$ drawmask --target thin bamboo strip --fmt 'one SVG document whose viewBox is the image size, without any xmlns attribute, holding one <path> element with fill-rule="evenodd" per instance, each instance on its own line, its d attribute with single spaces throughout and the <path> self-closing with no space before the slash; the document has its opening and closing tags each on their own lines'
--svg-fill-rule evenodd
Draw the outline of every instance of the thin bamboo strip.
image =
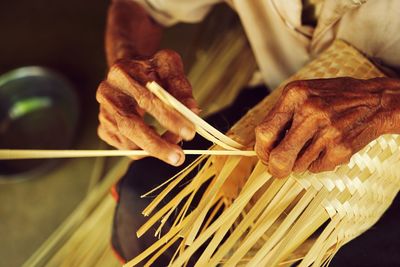
<svg viewBox="0 0 400 267">
<path fill-rule="evenodd" d="M 216 266 L 220 262 L 221 262 L 224 256 L 226 251 L 230 251 L 238 243 L 236 243 L 245 233 L 249 227 L 252 227 L 252 223 L 265 208 L 273 198 L 276 192 L 283 186 L 284 182 L 281 180 L 277 180 L 272 183 L 270 190 L 266 190 L 263 195 L 258 199 L 257 203 L 253 206 L 248 214 L 243 219 L 235 228 L 224 244 L 221 245 L 211 260 L 209 264 L 212 266 Z M 268 177 L 271 178 L 271 176 Z"/>
<path fill-rule="evenodd" d="M 43 244 L 23 265 L 23 267 L 38 266 L 44 266 L 49 263 L 63 246 L 64 243 L 72 236 L 74 232 L 78 230 L 91 213 L 96 209 L 101 201 L 108 193 L 110 188 L 126 171 L 129 165 L 129 160 L 122 160 L 112 168 L 102 180 L 102 182 L 95 187 L 92 191 L 78 207 Z M 69 256 L 67 250 L 63 250 L 64 255 Z M 114 209 L 109 210 L 109 217 L 110 217 Z M 109 229 L 109 226 L 103 229 Z"/>
<path fill-rule="evenodd" d="M 196 219 L 191 226 L 191 230 L 188 235 L 186 242 L 186 245 L 191 245 L 197 234 L 200 229 L 204 219 L 215 198 L 217 195 L 219 189 L 222 185 L 227 179 L 229 175 L 237 165 L 240 161 L 240 157 L 233 157 L 230 164 L 225 164 L 221 172 L 215 180 L 210 189 L 208 194 L 204 195 L 205 201 L 199 204 L 199 208 L 197 210 L 199 211 L 195 217 Z"/>
<path fill-rule="evenodd" d="M 274 249 L 268 254 L 264 255 L 263 264 L 265 263 L 266 265 L 271 264 L 270 266 L 275 266 L 280 259 L 288 256 L 297 247 L 301 244 L 313 233 L 326 222 L 330 217 L 321 209 L 319 205 L 312 205 L 319 202 L 313 201 L 310 205 L 302 215 L 296 222 L 291 229 Z"/>
<path fill-rule="evenodd" d="M 175 109 L 194 124 L 196 127 L 196 131 L 208 140 L 213 142 L 228 150 L 236 150 L 244 147 L 243 146 L 225 135 L 216 129 L 201 118 L 176 99 L 164 89 L 159 85 L 155 81 L 147 83 L 146 87 L 154 94 L 165 103 L 169 105 Z"/>
<path fill-rule="evenodd" d="M 240 212 L 240 207 L 243 207 L 247 202 L 260 187 L 259 181 L 261 184 L 270 178 L 270 175 L 266 174 L 262 176 L 257 176 L 253 178 L 259 183 L 254 183 L 245 194 L 243 194 L 235 200 L 235 203 L 227 208 L 226 212 L 222 215 L 208 228 L 204 232 L 198 239 L 196 239 L 194 243 L 189 246 L 189 249 L 184 252 L 180 258 L 175 262 L 176 266 L 180 266 L 180 263 L 186 261 L 202 243 L 203 241 L 208 239 L 212 235 L 214 234 L 217 229 L 223 225 L 226 225 L 232 218 L 236 218 Z M 266 194 L 266 197 L 271 197 L 270 191 L 269 194 Z"/>
<path fill-rule="evenodd" d="M 142 213 L 143 215 L 148 216 L 159 204 L 170 191 L 184 179 L 186 175 L 187 174 L 193 171 L 196 166 L 206 158 L 204 157 L 199 157 L 186 168 L 181 171 L 174 176 L 171 180 L 171 183 L 159 194 L 156 197 L 145 209 Z M 154 191 L 155 190 L 151 190 L 151 191 L 145 194 L 145 196 Z"/>
<path fill-rule="evenodd" d="M 216 229 L 221 225 L 223 224 L 225 220 L 224 219 L 220 217 L 221 218 L 217 221 L 219 222 L 214 222 L 212 226 L 211 226 L 207 229 L 207 233 L 204 234 L 206 235 L 202 237 L 207 240 L 207 236 L 209 236 L 213 234 L 213 230 L 211 229 Z M 182 264 L 188 260 L 191 255 L 192 255 L 190 251 L 186 251 L 184 256 L 182 257 L 178 257 L 180 258 L 176 260 L 179 261 L 182 263 Z M 233 209 L 234 207 L 232 206 L 228 209 L 232 211 L 231 212 L 227 213 L 226 213 L 225 217 L 229 217 L 233 215 L 234 213 L 232 212 Z M 191 244 L 193 245 L 189 247 L 196 249 L 195 248 L 197 245 L 202 243 L 198 242 L 195 244 Z M 189 215 L 191 216 L 194 214 L 192 213 Z M 130 263 L 128 263 L 128 266 L 130 266 Z"/>
<path fill-rule="evenodd" d="M 32 159 L 55 158 L 70 158 L 93 157 L 110 157 L 133 156 L 147 156 L 151 155 L 146 151 L 142 150 L 38 150 L 16 149 L 0 149 L 0 160 Z M 255 151 L 237 150 L 232 151 L 228 150 L 183 150 L 184 154 L 189 155 L 206 155 L 227 156 L 225 155 L 234 156 L 247 156 L 251 157 L 256 155 Z"/>
<path fill-rule="evenodd" d="M 168 212 L 171 208 L 175 207 L 177 202 L 179 204 L 182 199 L 186 197 L 195 189 L 193 185 L 198 183 L 193 178 L 192 182 L 174 197 L 171 202 L 170 202 L 161 209 L 150 218 L 142 227 L 138 229 L 137 234 L 138 237 L 142 236 L 146 231 L 160 219 L 161 219 L 164 214 Z M 208 177 L 208 179 L 211 179 L 211 177 Z"/>
<path fill-rule="evenodd" d="M 177 234 L 176 236 L 169 240 L 167 244 L 156 252 L 149 260 L 144 266 L 147 267 L 147 266 L 151 266 L 157 259 L 160 256 L 172 245 L 179 239 L 179 236 Z"/>
<path fill-rule="evenodd" d="M 297 188 L 292 185 L 294 184 L 286 183 L 285 184 L 278 193 L 276 198 L 274 198 L 267 208 L 260 217 L 265 219 L 256 230 L 249 234 L 238 249 L 234 253 L 226 263 L 229 266 L 236 266 L 239 262 L 247 253 L 258 241 L 261 237 L 273 224 L 277 220 L 280 215 L 287 207 L 297 194 L 293 194 L 293 190 L 301 190 L 301 188 Z M 284 200 L 285 204 L 274 205 L 280 200 Z M 288 194 L 288 198 L 284 197 Z M 268 213 L 268 217 L 264 216 Z"/>
<path fill-rule="evenodd" d="M 210 156 L 210 165 L 203 167 L 195 179 L 198 187 L 207 181 L 211 183 L 205 193 L 197 192 L 192 182 L 181 190 L 187 192 L 172 200 L 181 203 L 189 193 L 203 197 L 190 214 L 181 216 L 175 227 L 181 227 L 177 234 L 181 236 L 181 242 L 169 266 L 184 266 L 196 253 L 202 252 L 196 266 L 217 266 L 222 263 L 228 266 L 248 264 L 250 266 L 274 266 L 292 262 L 297 259 L 303 259 L 301 266 L 326 266 L 341 246 L 363 232 L 376 222 L 390 204 L 400 188 L 399 157 L 400 136 L 386 135 L 380 137 L 355 154 L 347 165 L 342 166 L 331 172 L 316 174 L 305 173 L 300 175 L 291 175 L 287 180 L 276 180 L 268 179 L 256 185 L 252 177 L 261 176 L 262 164 L 258 163 L 255 168 L 251 160 L 246 161 L 232 162 L 229 156 L 223 157 Z M 357 51 L 342 41 L 337 41 L 327 51 L 288 80 L 350 76 L 362 79 L 382 76 L 384 75 Z M 231 129 L 228 135 L 247 147 L 253 146 L 254 138 L 254 129 L 273 106 L 283 89 L 282 85 L 252 110 Z M 213 206 L 220 201 L 224 202 L 224 209 L 217 217 L 211 220 L 207 217 L 198 219 L 198 214 L 214 214 Z M 229 175 L 218 183 L 219 176 L 224 169 L 230 169 Z M 212 198 L 210 192 L 217 193 L 216 201 L 209 203 Z M 175 205 L 166 203 L 169 208 Z M 194 216 L 192 220 L 187 220 L 190 216 Z M 126 266 L 134 266 L 131 262 Z M 146 259 L 141 256 L 140 260 Z"/>
<path fill-rule="evenodd" d="M 252 50 L 251 50 L 240 23 L 235 14 L 230 14 L 235 17 L 236 23 L 230 23 L 228 27 L 221 29 L 221 16 L 217 16 L 208 26 L 209 30 L 205 29 L 201 31 L 201 40 L 209 46 L 211 39 L 213 41 L 208 49 L 202 50 L 196 52 L 196 64 L 189 70 L 188 77 L 194 88 L 194 95 L 199 104 L 202 108 L 202 115 L 205 116 L 227 107 L 236 97 L 239 91 L 248 84 L 254 73 L 257 69 L 257 65 Z M 212 36 L 206 33 L 210 31 L 214 32 Z M 229 66 L 229 71 L 226 71 L 226 66 Z M 224 19 L 229 14 L 224 14 Z M 223 90 L 228 87 L 230 90 Z M 223 35 L 219 34 L 224 31 Z"/>
<path fill-rule="evenodd" d="M 259 250 L 251 260 L 249 260 L 248 265 L 256 265 L 260 260 L 261 262 L 261 257 L 269 253 L 269 252 L 289 230 L 293 225 L 300 215 L 306 208 L 315 196 L 317 191 L 312 189 L 307 191 L 305 196 L 296 204 L 295 208 L 291 211 L 278 228 Z"/>
<path fill-rule="evenodd" d="M 185 221 L 175 227 L 171 228 L 162 238 L 157 241 L 143 252 L 139 255 L 124 265 L 124 266 L 128 267 L 130 266 L 134 266 L 141 262 L 147 257 L 159 249 L 166 243 L 171 239 L 175 237 L 178 234 L 185 222 L 191 219 L 192 214 L 191 214 L 187 217 L 186 217 Z"/>
<path fill-rule="evenodd" d="M 271 178 L 266 172 L 262 175 L 251 175 L 243 189 L 243 192 L 247 191 L 246 193 L 242 194 L 242 198 L 237 198 L 231 206 L 232 208 L 231 214 L 235 214 L 235 216 L 232 215 L 232 219 L 228 221 L 227 220 L 214 236 L 207 248 L 203 253 L 199 259 L 197 263 L 200 266 L 207 263 L 218 247 L 221 241 L 235 222 L 237 218 L 246 204 L 250 199 L 260 188 L 264 183 L 265 185 L 265 180 Z M 256 174 L 258 172 L 252 172 Z"/>
</svg>

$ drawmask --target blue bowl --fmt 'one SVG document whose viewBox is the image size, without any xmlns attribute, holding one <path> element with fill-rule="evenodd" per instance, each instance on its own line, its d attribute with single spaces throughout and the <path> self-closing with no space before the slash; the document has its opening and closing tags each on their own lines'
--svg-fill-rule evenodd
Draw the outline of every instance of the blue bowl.
<svg viewBox="0 0 400 267">
<path fill-rule="evenodd" d="M 51 70 L 45 68 L 32 66 L 17 69 L 0 76 L 0 148 L 15 149 L 67 149 L 72 145 L 76 132 L 78 124 L 79 112 L 79 104 L 77 96 L 72 86 L 65 78 Z M 21 177 L 21 174 L 28 174 L 51 165 L 52 160 L 0 160 L 0 177 L 8 179 L 17 177 Z"/>
</svg>

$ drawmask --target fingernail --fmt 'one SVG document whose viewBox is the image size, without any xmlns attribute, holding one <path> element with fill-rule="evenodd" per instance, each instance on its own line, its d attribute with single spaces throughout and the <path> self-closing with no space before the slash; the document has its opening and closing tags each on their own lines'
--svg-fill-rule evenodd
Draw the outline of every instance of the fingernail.
<svg viewBox="0 0 400 267">
<path fill-rule="evenodd" d="M 183 139 L 188 140 L 194 139 L 193 138 L 195 134 L 196 133 L 192 130 L 186 127 L 184 127 L 180 129 L 180 135 Z"/>
<path fill-rule="evenodd" d="M 180 159 L 180 155 L 177 153 L 171 153 L 170 155 L 169 153 L 168 159 L 169 163 L 173 165 L 177 165 L 179 163 Z"/>
</svg>

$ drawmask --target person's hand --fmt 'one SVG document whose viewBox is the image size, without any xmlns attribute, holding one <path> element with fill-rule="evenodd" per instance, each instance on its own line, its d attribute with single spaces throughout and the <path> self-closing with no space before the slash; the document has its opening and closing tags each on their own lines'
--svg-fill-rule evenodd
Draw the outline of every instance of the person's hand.
<svg viewBox="0 0 400 267">
<path fill-rule="evenodd" d="M 371 141 L 385 133 L 399 133 L 400 125 L 400 87 L 399 80 L 387 78 L 378 78 L 367 80 L 361 80 L 343 77 L 339 78 L 296 81 L 288 84 L 273 109 L 269 112 L 264 120 L 255 130 L 256 140 L 255 149 L 262 162 L 267 165 L 270 173 L 279 178 L 286 177 L 292 172 L 302 172 L 306 170 L 318 172 L 333 170 L 337 165 L 347 163 L 353 154 L 360 150 Z"/>
<path fill-rule="evenodd" d="M 145 86 L 148 81 L 156 81 L 174 96 L 194 112 L 198 113 L 197 104 L 193 97 L 191 86 L 184 74 L 183 66 L 180 56 L 175 52 L 168 50 L 162 50 L 154 55 L 151 59 L 137 60 L 120 60 L 111 67 L 106 80 L 102 82 L 98 88 L 96 98 L 100 105 L 98 135 L 109 144 L 119 149 L 136 149 L 140 148 L 147 151 L 153 156 L 173 165 L 183 164 L 184 156 L 182 149 L 176 144 L 182 140 L 191 140 L 195 134 L 194 125 L 172 108 L 165 104 L 150 92 Z M 162 137 L 150 126 L 145 123 L 143 119 L 145 112 L 149 114 L 168 130 Z"/>
</svg>

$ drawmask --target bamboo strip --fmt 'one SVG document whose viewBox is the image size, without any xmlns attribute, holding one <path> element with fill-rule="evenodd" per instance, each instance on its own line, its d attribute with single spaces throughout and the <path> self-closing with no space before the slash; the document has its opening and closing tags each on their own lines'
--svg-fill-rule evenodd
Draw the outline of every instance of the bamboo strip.
<svg viewBox="0 0 400 267">
<path fill-rule="evenodd" d="M 233 219 L 237 218 L 239 212 L 239 215 L 242 208 L 249 200 L 253 195 L 260 187 L 264 183 L 268 180 L 271 176 L 265 173 L 263 175 L 254 177 L 254 182 L 251 187 L 249 187 L 246 193 L 238 197 L 233 204 L 227 208 L 223 215 L 222 215 L 214 222 L 200 235 L 196 239 L 181 256 L 179 256 L 172 266 L 179 266 L 189 258 L 193 254 L 196 249 L 202 245 L 204 241 L 208 240 L 215 232 L 220 227 L 224 226 L 228 223 Z M 267 197 L 271 195 L 268 191 Z"/>
<path fill-rule="evenodd" d="M 230 212 L 232 215 L 230 219 L 224 222 L 223 226 L 218 230 L 204 252 L 199 259 L 197 263 L 198 266 L 201 266 L 205 264 L 209 261 L 222 240 L 225 236 L 230 228 L 232 227 L 237 219 L 240 215 L 242 210 L 251 198 L 262 186 L 270 177 L 267 173 L 260 175 L 251 175 L 243 189 L 242 197 L 236 199 L 231 205 L 232 209 Z M 256 171 L 252 173 L 257 173 Z"/>
<path fill-rule="evenodd" d="M 178 234 L 182 240 L 169 266 L 186 266 L 189 259 L 202 253 L 195 266 L 218 266 L 222 264 L 228 266 L 277 266 L 303 259 L 302 266 L 326 266 L 340 247 L 363 232 L 376 222 L 390 204 L 400 188 L 399 157 L 400 136 L 388 135 L 379 138 L 354 155 L 348 164 L 342 166 L 331 172 L 316 174 L 305 173 L 291 176 L 284 180 L 275 180 L 266 173 L 266 168 L 260 161 L 255 165 L 253 159 L 232 161 L 231 157 L 209 157 L 211 164 L 201 166 L 200 172 L 195 177 L 196 183 L 190 183 L 182 189 L 183 194 L 166 204 L 166 209 L 161 208 L 163 215 L 178 203 L 182 202 L 189 196 L 188 204 L 194 195 L 201 198 L 199 203 L 186 218 L 183 211 L 174 225 L 181 228 Z M 350 76 L 361 79 L 384 76 L 369 61 L 353 48 L 338 40 L 333 46 L 289 80 Z M 283 89 L 283 85 L 254 108 L 232 128 L 229 134 L 238 142 L 250 147 L 254 142 L 254 128 L 273 106 Z M 195 190 L 208 181 L 210 184 L 204 193 Z M 264 181 L 251 178 L 270 177 Z M 216 207 L 220 210 L 215 218 Z M 218 203 L 225 203 L 221 208 Z M 186 219 L 194 215 L 191 220 Z"/>
<path fill-rule="evenodd" d="M 205 200 L 199 204 L 198 210 L 197 208 L 198 213 L 195 220 L 191 226 L 191 230 L 188 235 L 186 242 L 186 245 L 191 245 L 197 234 L 212 203 L 216 196 L 219 189 L 240 161 L 240 157 L 236 157 L 231 159 L 232 160 L 231 164 L 225 164 L 220 174 L 214 181 L 210 188 L 209 193 L 203 196 Z M 203 205 L 204 202 L 204 207 Z"/>
<path fill-rule="evenodd" d="M 206 139 L 227 150 L 183 150 L 184 154 L 189 155 L 225 155 L 233 156 L 237 155 L 244 156 L 256 156 L 255 151 L 240 150 L 244 148 L 243 146 L 229 137 L 220 132 L 181 103 L 155 82 L 150 82 L 145 86 L 166 104 L 171 106 L 174 108 L 185 117 L 195 124 L 197 132 Z M 69 158 L 92 157 L 105 157 L 128 156 L 147 156 L 151 155 L 147 151 L 141 150 L 39 150 L 17 149 L 0 149 L 0 160 L 32 159 L 55 158 Z"/>
<path fill-rule="evenodd" d="M 266 219 L 256 229 L 253 233 L 249 234 L 247 238 L 243 242 L 238 250 L 237 249 L 227 262 L 227 266 L 236 266 L 239 262 L 247 253 L 258 241 L 261 237 L 272 225 L 276 221 L 280 215 L 287 207 L 296 195 L 292 193 L 292 190 L 298 191 L 300 189 L 295 187 L 290 183 L 286 183 L 280 190 L 277 195 L 278 197 L 273 199 L 261 216 L 261 221 L 264 217 Z M 284 203 L 277 204 L 279 200 L 286 202 Z M 288 194 L 288 198 L 284 197 Z M 268 213 L 268 217 L 264 216 Z"/>
<path fill-rule="evenodd" d="M 203 159 L 205 159 L 204 157 L 200 157 L 194 161 L 186 168 L 185 168 L 172 178 L 170 184 L 159 194 L 157 196 L 145 209 L 142 213 L 144 216 L 148 216 L 157 206 L 174 187 L 178 185 L 178 183 L 182 181 L 188 173 L 192 172 Z M 144 195 L 146 196 L 150 193 L 154 192 L 154 189 Z"/>
<path fill-rule="evenodd" d="M 159 220 L 161 219 L 164 214 L 165 214 L 172 208 L 179 204 L 181 200 L 187 196 L 196 188 L 194 185 L 197 185 L 196 180 L 197 179 L 193 179 L 191 183 L 181 191 L 166 205 L 161 209 L 154 214 L 142 227 L 138 229 L 137 234 L 138 237 L 142 236 L 147 230 Z M 210 176 L 207 180 L 211 178 Z"/>
<path fill-rule="evenodd" d="M 181 229 L 184 222 L 181 224 L 177 225 L 177 226 L 170 229 L 168 233 L 167 233 L 161 238 L 139 255 L 124 265 L 124 267 L 130 267 L 134 266 L 143 261 L 143 260 L 162 247 L 162 245 L 166 243 L 177 235 Z M 192 215 L 191 213 L 185 220 L 190 220 Z"/>
<path fill-rule="evenodd" d="M 260 261 L 262 257 L 268 253 L 278 242 L 284 235 L 293 225 L 300 215 L 309 204 L 315 196 L 317 191 L 312 189 L 307 191 L 305 195 L 293 209 L 284 220 L 279 227 L 267 241 L 258 251 L 254 257 L 248 262 L 248 265 L 256 265 Z"/>
<path fill-rule="evenodd" d="M 194 124 L 198 133 L 208 140 L 213 142 L 229 150 L 236 150 L 243 147 L 243 146 L 222 133 L 209 124 L 204 120 L 197 115 L 176 99 L 164 89 L 154 81 L 146 84 L 146 87 L 161 100 L 175 109 Z"/>
<path fill-rule="evenodd" d="M 0 149 L 0 160 L 34 159 L 53 158 L 71 158 L 94 157 L 109 157 L 132 156 L 147 156 L 151 155 L 146 151 L 142 150 L 38 150 L 16 149 Z M 182 150 L 187 155 L 204 155 L 227 156 L 225 155 L 234 156 L 246 156 L 251 157 L 256 155 L 255 151 L 239 150 L 230 151 L 228 150 Z"/>
<path fill-rule="evenodd" d="M 71 245 L 66 247 L 64 245 L 71 236 L 83 225 L 85 220 L 97 209 L 99 204 L 108 193 L 110 188 L 126 171 L 129 165 L 128 160 L 122 160 L 115 165 L 102 180 L 82 202 L 77 208 L 63 223 L 23 265 L 24 267 L 37 266 L 43 266 L 47 265 L 56 258 L 61 259 L 57 255 L 65 254 L 68 258 L 68 248 L 71 249 Z M 113 207 L 109 210 L 108 219 L 113 211 Z M 103 232 L 103 239 L 108 234 Z M 110 229 L 109 227 L 105 227 L 106 230 Z"/>
</svg>

